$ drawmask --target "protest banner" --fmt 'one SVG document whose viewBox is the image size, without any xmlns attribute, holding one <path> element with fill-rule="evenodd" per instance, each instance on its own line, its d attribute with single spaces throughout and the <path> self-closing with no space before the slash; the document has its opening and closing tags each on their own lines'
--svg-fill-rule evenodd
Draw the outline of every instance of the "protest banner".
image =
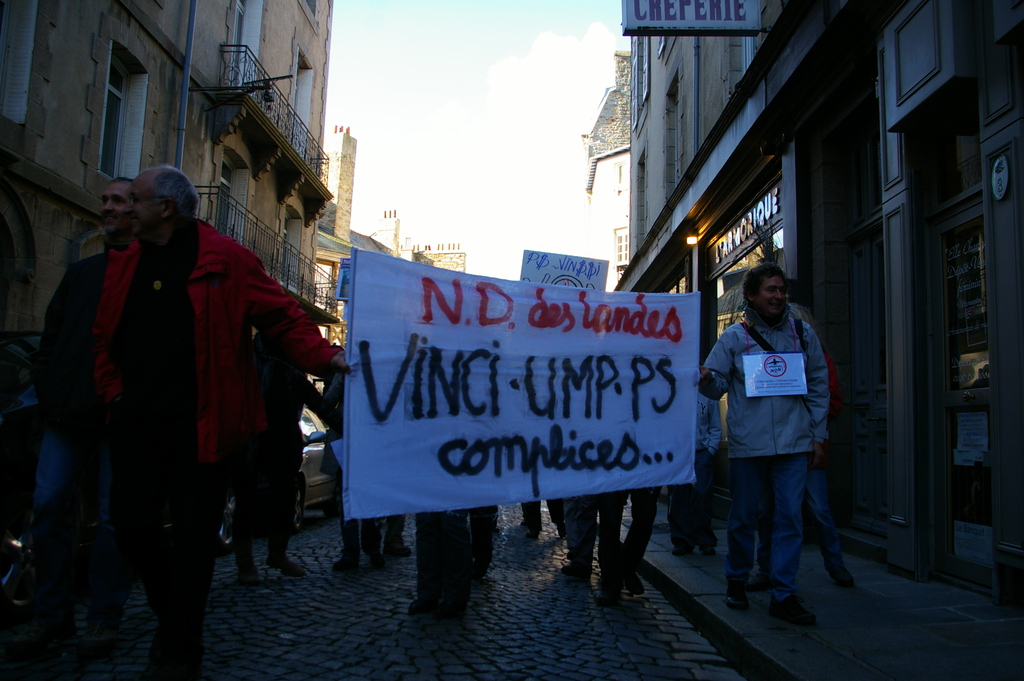
<svg viewBox="0 0 1024 681">
<path fill-rule="evenodd" d="M 356 251 L 352 267 L 348 360 L 353 370 L 346 383 L 343 500 L 347 517 L 363 518 L 528 501 L 694 481 L 693 462 L 697 406 L 699 294 L 616 293 L 496 279 L 443 270 L 368 251 Z"/>
<path fill-rule="evenodd" d="M 608 273 L 608 261 L 576 256 L 524 250 L 520 278 L 523 281 L 583 288 L 604 290 Z"/>
</svg>

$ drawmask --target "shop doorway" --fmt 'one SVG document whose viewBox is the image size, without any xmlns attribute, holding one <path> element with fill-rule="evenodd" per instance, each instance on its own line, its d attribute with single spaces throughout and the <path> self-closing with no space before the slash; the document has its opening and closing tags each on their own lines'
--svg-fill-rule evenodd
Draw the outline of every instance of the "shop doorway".
<svg viewBox="0 0 1024 681">
<path fill-rule="evenodd" d="M 851 391 L 853 472 L 852 489 L 854 504 L 851 524 L 858 529 L 882 536 L 886 535 L 888 525 L 887 482 L 888 462 L 887 439 L 887 392 L 885 302 L 885 260 L 883 232 L 880 223 L 867 229 L 866 234 L 851 245 Z"/>
<path fill-rule="evenodd" d="M 992 476 L 989 433 L 990 365 L 985 268 L 984 223 L 979 202 L 934 226 L 932 233 L 934 256 L 930 261 L 939 264 L 933 275 L 931 330 L 937 342 L 933 347 L 932 370 L 935 382 L 931 436 L 932 465 L 935 472 L 935 567 L 938 571 L 988 587 L 992 587 Z"/>
</svg>

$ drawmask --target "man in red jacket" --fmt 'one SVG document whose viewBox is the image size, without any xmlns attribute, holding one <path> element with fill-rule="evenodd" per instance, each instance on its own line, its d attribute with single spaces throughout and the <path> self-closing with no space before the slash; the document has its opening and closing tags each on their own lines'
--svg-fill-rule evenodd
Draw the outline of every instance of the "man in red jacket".
<svg viewBox="0 0 1024 681">
<path fill-rule="evenodd" d="M 112 467 L 111 516 L 119 545 L 140 573 L 159 626 L 149 653 L 155 679 L 197 679 L 203 654 L 202 630 L 227 482 L 225 459 L 267 426 L 250 340 L 254 325 L 277 343 L 298 368 L 317 375 L 349 371 L 342 352 L 330 346 L 294 299 L 267 275 L 256 255 L 197 219 L 198 197 L 194 186 L 182 172 L 167 165 L 143 171 L 132 183 L 129 199 L 136 242 L 124 252 L 110 254 L 94 328 L 97 390 L 110 407 L 110 443 Z M 170 505 L 171 542 L 161 533 L 164 506 Z"/>
</svg>

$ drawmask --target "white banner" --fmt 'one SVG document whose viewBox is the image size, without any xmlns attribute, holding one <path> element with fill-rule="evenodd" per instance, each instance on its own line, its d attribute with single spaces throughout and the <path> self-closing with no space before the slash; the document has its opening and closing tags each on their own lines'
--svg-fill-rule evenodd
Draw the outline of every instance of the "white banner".
<svg viewBox="0 0 1024 681">
<path fill-rule="evenodd" d="M 617 293 L 494 279 L 439 269 L 360 249 L 354 253 L 347 358 L 354 371 L 346 382 L 343 502 L 347 518 L 365 518 L 412 512 L 438 511 L 693 482 L 698 367 L 699 295 Z"/>
<path fill-rule="evenodd" d="M 609 261 L 574 256 L 526 250 L 523 255 L 520 280 L 539 283 L 593 289 L 605 290 Z"/>
</svg>

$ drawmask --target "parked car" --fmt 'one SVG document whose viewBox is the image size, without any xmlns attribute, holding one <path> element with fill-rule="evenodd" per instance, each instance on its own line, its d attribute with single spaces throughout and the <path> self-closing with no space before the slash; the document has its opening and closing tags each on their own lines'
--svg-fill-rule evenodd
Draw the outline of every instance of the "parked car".
<svg viewBox="0 0 1024 681">
<path fill-rule="evenodd" d="M 35 588 L 33 548 L 31 535 L 32 501 L 41 432 L 38 403 L 31 377 L 32 357 L 39 347 L 40 335 L 32 333 L 1 332 L 0 337 L 0 534 L 0 580 L 3 584 L 0 599 L 0 622 L 22 620 L 33 602 Z"/>
</svg>

